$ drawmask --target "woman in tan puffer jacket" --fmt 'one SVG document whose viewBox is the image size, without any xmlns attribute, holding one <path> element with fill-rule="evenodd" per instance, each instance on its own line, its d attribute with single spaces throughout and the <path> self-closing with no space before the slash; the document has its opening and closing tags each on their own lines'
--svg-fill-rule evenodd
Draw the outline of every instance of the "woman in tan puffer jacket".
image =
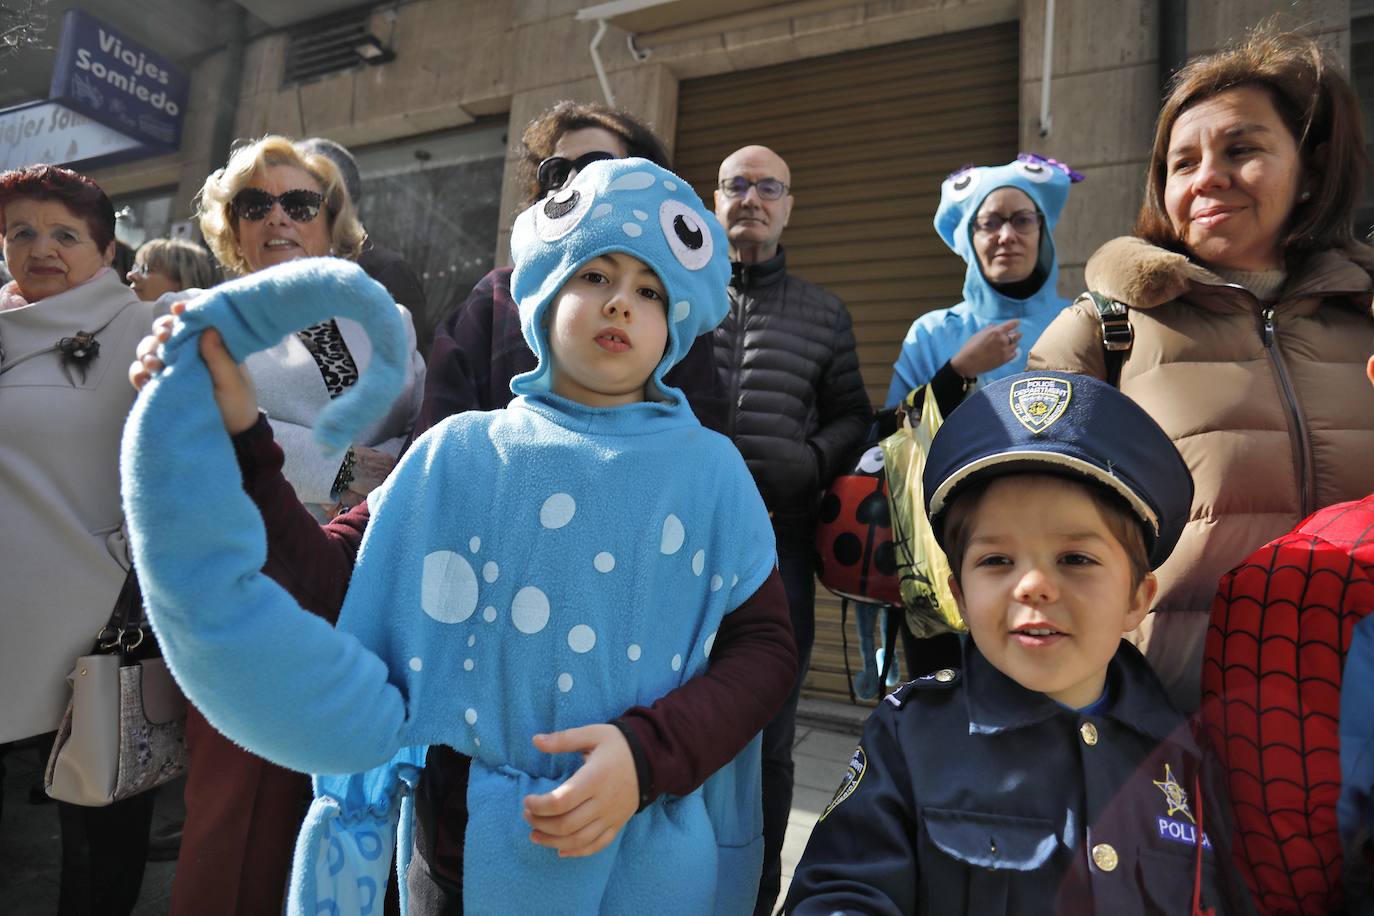
<svg viewBox="0 0 1374 916">
<path fill-rule="evenodd" d="M 1312 41 L 1292 34 L 1257 33 L 1243 45 L 1194 61 L 1181 71 L 1160 114 L 1136 236 L 1109 241 L 1088 261 L 1085 280 L 1090 291 L 1126 305 L 1134 341 L 1119 365 L 1121 390 L 1142 405 L 1169 433 L 1191 469 L 1196 484 L 1191 519 L 1170 560 L 1159 570 L 1160 596 L 1139 641 L 1176 703 L 1189 712 L 1198 706 L 1202 651 L 1210 607 L 1220 576 L 1250 553 L 1319 508 L 1374 492 L 1374 392 L 1357 383 L 1374 346 L 1372 302 L 1374 249 L 1354 240 L 1350 226 L 1367 166 L 1355 94 Z M 1029 356 L 1029 368 L 1059 369 L 1107 378 L 1109 369 L 1098 306 L 1084 296 L 1050 325 Z"/>
</svg>

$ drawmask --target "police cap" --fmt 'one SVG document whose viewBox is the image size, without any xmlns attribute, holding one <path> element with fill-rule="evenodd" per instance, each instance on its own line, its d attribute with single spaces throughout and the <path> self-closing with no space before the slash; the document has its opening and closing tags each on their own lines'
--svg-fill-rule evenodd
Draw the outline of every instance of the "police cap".
<svg viewBox="0 0 1374 916">
<path fill-rule="evenodd" d="M 1119 495 L 1138 516 L 1146 532 L 1151 568 L 1161 565 L 1175 546 L 1189 515 L 1194 486 L 1187 466 L 1166 433 L 1141 407 L 1114 387 L 1092 377 L 1051 371 L 1021 373 L 995 381 L 969 395 L 941 426 L 930 446 L 923 477 L 926 508 L 937 538 L 944 547 L 941 516 L 959 490 L 976 480 L 1018 472 L 1053 473 L 1093 481 Z"/>
</svg>

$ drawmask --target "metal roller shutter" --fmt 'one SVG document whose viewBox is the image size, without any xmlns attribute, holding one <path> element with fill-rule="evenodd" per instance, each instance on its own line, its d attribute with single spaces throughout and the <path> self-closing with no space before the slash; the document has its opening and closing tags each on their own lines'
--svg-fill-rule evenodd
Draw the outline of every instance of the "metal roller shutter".
<svg viewBox="0 0 1374 916">
<path fill-rule="evenodd" d="M 902 338 L 916 315 L 960 301 L 965 266 L 938 238 L 932 224 L 942 178 L 963 164 L 1002 164 L 1015 156 L 1018 131 L 1019 26 L 1013 23 L 681 83 L 675 155 L 676 168 L 709 204 L 722 158 L 741 146 L 757 143 L 772 148 L 789 163 L 796 204 L 783 238 L 791 271 L 840 295 L 853 316 L 863 377 L 874 405 L 882 404 Z M 805 694 L 847 701 L 838 601 L 818 585 L 816 640 Z M 856 671 L 860 664 L 851 628 L 851 661 Z"/>
</svg>

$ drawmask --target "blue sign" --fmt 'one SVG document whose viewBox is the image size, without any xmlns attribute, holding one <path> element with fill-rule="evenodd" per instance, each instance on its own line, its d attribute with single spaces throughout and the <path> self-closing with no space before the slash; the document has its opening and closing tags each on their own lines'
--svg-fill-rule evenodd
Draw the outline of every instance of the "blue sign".
<svg viewBox="0 0 1374 916">
<path fill-rule="evenodd" d="M 185 72 L 157 53 L 132 40 L 81 10 L 69 9 L 64 16 L 62 33 L 49 98 L 157 149 L 149 152 L 170 151 L 178 147 L 190 83 Z"/>
</svg>

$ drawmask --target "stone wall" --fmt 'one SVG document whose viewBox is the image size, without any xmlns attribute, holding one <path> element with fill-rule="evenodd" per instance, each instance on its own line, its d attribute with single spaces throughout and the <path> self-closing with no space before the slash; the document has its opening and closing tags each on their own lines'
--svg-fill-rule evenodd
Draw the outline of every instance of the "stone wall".
<svg viewBox="0 0 1374 916">
<path fill-rule="evenodd" d="M 1061 289 L 1071 296 L 1082 289 L 1082 265 L 1098 243 L 1128 230 L 1135 212 L 1159 98 L 1158 0 L 1057 0 L 1051 83 L 1052 129 L 1042 138 L 1039 127 L 1046 0 L 790 0 L 770 6 L 635 36 L 648 60 L 636 61 L 621 30 L 610 28 L 600 50 L 617 103 L 649 121 L 670 144 L 675 136 L 678 81 L 859 49 L 1020 19 L 1021 25 L 1020 147 L 1065 161 L 1090 177 L 1072 193 L 1057 236 L 1062 261 Z M 463 126 L 482 116 L 507 116 L 508 157 L 496 260 L 504 263 L 509 228 L 521 196 L 516 171 L 521 131 L 531 118 L 561 98 L 602 99 L 589 52 L 596 25 L 573 18 L 588 0 L 417 0 L 373 13 L 373 33 L 391 38 L 397 59 L 381 67 L 363 67 L 300 86 L 280 86 L 286 36 L 279 33 L 257 39 L 246 50 L 235 120 L 238 137 L 280 132 L 294 136 L 327 135 L 348 145 L 362 145 Z M 181 153 L 101 171 L 95 176 L 114 194 L 175 184 L 179 215 L 189 215 L 191 199 L 212 167 L 210 141 L 226 63 L 221 52 L 196 66 Z M 1188 52 L 1211 50 L 1272 13 L 1283 13 L 1287 23 L 1312 29 L 1345 60 L 1349 54 L 1349 0 L 1194 0 L 1188 3 Z"/>
</svg>

